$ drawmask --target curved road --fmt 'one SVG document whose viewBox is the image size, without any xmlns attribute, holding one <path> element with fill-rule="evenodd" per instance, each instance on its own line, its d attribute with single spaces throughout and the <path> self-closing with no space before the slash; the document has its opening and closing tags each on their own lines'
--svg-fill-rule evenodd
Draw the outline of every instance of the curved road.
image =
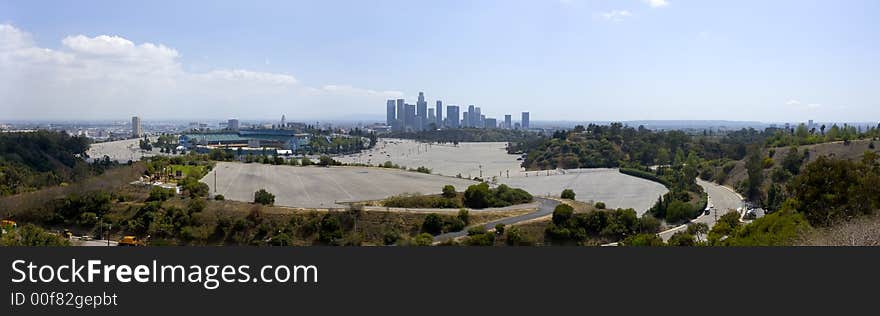
<svg viewBox="0 0 880 316">
<path fill-rule="evenodd" d="M 511 217 L 501 219 L 489 222 L 483 225 L 488 230 L 494 229 L 495 225 L 500 224 L 510 225 L 516 223 L 542 217 L 552 214 L 555 208 L 560 202 L 551 199 L 536 197 L 535 198 L 539 203 L 538 211 L 522 215 Z M 456 232 L 451 232 L 435 236 L 433 241 L 436 243 L 441 242 L 460 237 L 467 236 L 467 229 L 464 230 Z"/>
<path fill-rule="evenodd" d="M 712 229 L 718 217 L 730 211 L 735 211 L 739 208 L 743 207 L 742 197 L 731 188 L 713 183 L 697 179 L 697 183 L 707 192 L 708 196 L 709 204 L 714 206 L 714 210 L 708 215 L 704 213 L 691 221 L 694 223 L 705 223 Z M 661 232 L 659 235 L 664 240 L 668 240 L 674 233 L 687 227 L 686 224 Z"/>
</svg>

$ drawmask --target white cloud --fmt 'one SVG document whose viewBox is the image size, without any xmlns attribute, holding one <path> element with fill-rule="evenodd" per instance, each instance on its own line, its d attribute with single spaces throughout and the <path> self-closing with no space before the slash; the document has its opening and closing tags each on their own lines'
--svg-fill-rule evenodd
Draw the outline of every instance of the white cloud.
<svg viewBox="0 0 880 316">
<path fill-rule="evenodd" d="M 310 117 L 330 116 L 362 109 L 364 104 L 384 104 L 384 98 L 403 96 L 399 91 L 380 91 L 343 85 L 324 85 L 319 88 L 307 87 L 291 74 L 255 71 L 244 69 L 218 69 L 202 72 L 188 71 L 181 63 L 181 54 L 176 50 L 161 44 L 147 43 L 138 44 L 119 36 L 102 35 L 91 37 L 83 35 L 67 36 L 62 41 L 60 50 L 38 47 L 30 34 L 8 24 L 0 24 L 0 113 L 4 113 L 4 118 L 87 119 L 123 118 L 134 113 L 155 118 L 221 118 L 233 116 L 247 118 L 267 117 L 287 111 L 289 117 L 297 114 Z"/>
<path fill-rule="evenodd" d="M 625 10 L 611 10 L 613 11 L 606 12 L 601 14 L 602 17 L 607 20 L 617 22 L 622 21 L 627 18 L 632 16 L 632 15 L 629 11 Z"/>
<path fill-rule="evenodd" d="M 654 8 L 664 7 L 669 5 L 669 2 L 665 0 L 644 0 L 648 5 Z"/>
</svg>

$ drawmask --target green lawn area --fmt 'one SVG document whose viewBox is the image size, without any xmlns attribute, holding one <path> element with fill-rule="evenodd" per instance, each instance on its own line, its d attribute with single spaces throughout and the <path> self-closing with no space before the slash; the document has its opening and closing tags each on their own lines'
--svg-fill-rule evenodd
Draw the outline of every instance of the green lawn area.
<svg viewBox="0 0 880 316">
<path fill-rule="evenodd" d="M 180 170 L 184 177 L 190 176 L 199 179 L 203 177 L 207 174 L 207 170 L 206 166 L 200 165 L 175 165 L 170 165 L 172 172 L 172 174 L 176 175 L 178 170 Z"/>
</svg>

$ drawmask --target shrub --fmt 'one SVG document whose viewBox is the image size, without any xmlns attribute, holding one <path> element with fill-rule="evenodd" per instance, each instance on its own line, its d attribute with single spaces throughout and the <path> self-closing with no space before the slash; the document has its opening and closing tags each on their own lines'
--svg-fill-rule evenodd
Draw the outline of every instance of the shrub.
<svg viewBox="0 0 880 316">
<path fill-rule="evenodd" d="M 656 234 L 646 234 L 642 233 L 644 234 L 639 234 L 628 237 L 620 243 L 623 246 L 635 246 L 639 247 L 656 246 L 664 246 L 665 244 L 661 238 Z"/>
<path fill-rule="evenodd" d="M 149 194 L 147 201 L 165 201 L 171 197 L 175 195 L 173 189 L 167 189 L 157 186 L 153 186 Z"/>
<path fill-rule="evenodd" d="M 455 188 L 451 185 L 447 185 L 442 188 L 442 196 L 446 198 L 452 198 L 456 197 L 457 194 Z"/>
<path fill-rule="evenodd" d="M 690 219 L 694 216 L 694 211 L 691 205 L 687 203 L 677 200 L 673 200 L 669 205 L 666 211 L 666 221 L 670 223 L 674 223 L 684 221 Z"/>
<path fill-rule="evenodd" d="M 465 226 L 469 225 L 470 224 L 469 217 L 469 211 L 466 209 L 460 209 L 457 215 L 457 218 L 463 222 Z"/>
<path fill-rule="evenodd" d="M 558 204 L 554 210 L 552 216 L 552 220 L 555 225 L 563 225 L 567 223 L 572 217 L 573 213 L 573 208 L 566 204 Z"/>
<path fill-rule="evenodd" d="M 254 195 L 254 203 L 256 203 L 266 205 L 273 205 L 275 200 L 275 196 L 264 189 L 259 189 L 261 190 L 256 191 Z"/>
<path fill-rule="evenodd" d="M 471 208 L 480 209 L 485 208 L 489 206 L 489 199 L 490 193 L 489 189 L 488 184 L 484 183 L 479 183 L 481 184 L 471 185 L 464 193 L 464 199 L 463 201 L 465 205 Z"/>
<path fill-rule="evenodd" d="M 692 246 L 696 245 L 696 240 L 694 236 L 685 231 L 678 231 L 671 236 L 667 243 L 668 245 L 673 246 Z"/>
<path fill-rule="evenodd" d="M 606 204 L 603 202 L 596 202 L 594 205 L 595 208 L 600 209 L 606 209 Z"/>
<path fill-rule="evenodd" d="M 567 199 L 574 200 L 575 198 L 575 193 L 573 190 L 569 189 L 566 189 L 562 191 L 561 196 L 562 199 Z"/>
<path fill-rule="evenodd" d="M 225 200 L 225 196 L 221 194 L 218 194 L 214 196 L 214 199 L 218 201 L 222 201 Z"/>
<path fill-rule="evenodd" d="M 501 223 L 499 223 L 495 225 L 495 233 L 498 235 L 503 235 L 505 231 L 505 224 Z"/>
<path fill-rule="evenodd" d="M 428 246 L 432 245 L 433 241 L 433 236 L 430 234 L 426 233 L 422 233 L 415 237 L 412 241 L 412 245 L 419 246 Z"/>
<path fill-rule="evenodd" d="M 422 232 L 427 233 L 431 235 L 439 235 L 442 231 L 444 223 L 443 219 L 437 214 L 431 213 L 426 216 L 422 224 L 421 229 Z"/>
<path fill-rule="evenodd" d="M 485 234 L 486 232 L 486 230 L 484 226 L 480 225 L 479 226 L 475 226 L 468 229 L 467 234 L 468 236 L 472 236 L 476 235 Z"/>
</svg>

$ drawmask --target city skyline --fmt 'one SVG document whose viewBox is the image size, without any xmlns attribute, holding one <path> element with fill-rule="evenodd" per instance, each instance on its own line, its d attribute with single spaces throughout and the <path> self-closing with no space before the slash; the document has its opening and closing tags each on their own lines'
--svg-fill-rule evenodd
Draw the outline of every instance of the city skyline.
<svg viewBox="0 0 880 316">
<path fill-rule="evenodd" d="M 878 30 L 873 19 L 880 11 L 880 3 L 871 0 L 834 3 L 792 1 L 716 3 L 680 0 L 653 7 L 642 1 L 565 1 L 535 2 L 510 1 L 419 3 L 400 1 L 321 3 L 258 2 L 245 6 L 171 2 L 121 3 L 110 7 L 101 2 L 58 3 L 52 6 L 23 2 L 0 1 L 0 107 L 6 120 L 124 119 L 136 113 L 145 118 L 263 119 L 285 111 L 295 120 L 347 118 L 351 115 L 382 116 L 374 105 L 388 99 L 417 98 L 406 91 L 428 90 L 445 103 L 465 106 L 474 103 L 495 111 L 489 117 L 541 108 L 541 120 L 602 121 L 650 120 L 817 121 L 875 121 L 880 115 L 876 57 Z M 389 12 L 407 12 L 393 23 L 385 19 Z M 411 38 L 433 39 L 425 45 L 411 45 Z M 441 49 L 431 43 L 447 43 Z"/>
</svg>

